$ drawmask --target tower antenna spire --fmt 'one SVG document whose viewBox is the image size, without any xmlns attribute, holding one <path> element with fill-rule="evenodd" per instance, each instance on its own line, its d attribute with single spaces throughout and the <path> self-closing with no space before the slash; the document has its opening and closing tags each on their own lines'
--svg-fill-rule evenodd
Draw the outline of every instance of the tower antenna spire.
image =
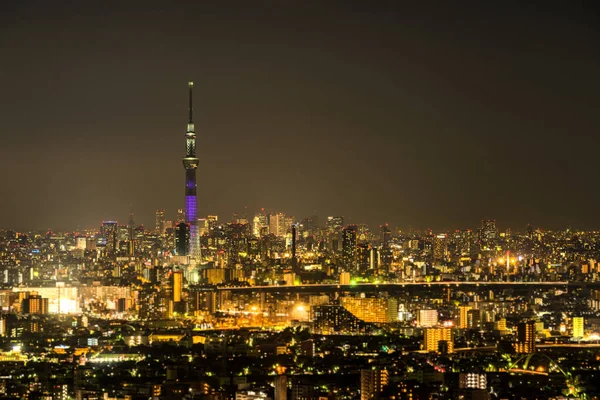
<svg viewBox="0 0 600 400">
<path fill-rule="evenodd" d="M 193 123 L 193 108 L 192 95 L 194 82 L 193 81 L 189 81 L 188 83 L 189 91 L 189 123 Z"/>
</svg>

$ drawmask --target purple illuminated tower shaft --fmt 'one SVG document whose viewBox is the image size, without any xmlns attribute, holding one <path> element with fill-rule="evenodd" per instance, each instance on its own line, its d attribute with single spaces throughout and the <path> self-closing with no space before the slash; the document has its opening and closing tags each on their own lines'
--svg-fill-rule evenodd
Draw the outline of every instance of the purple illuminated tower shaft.
<svg viewBox="0 0 600 400">
<path fill-rule="evenodd" d="M 183 164 L 186 171 L 185 196 L 185 212 L 186 222 L 190 228 L 190 234 L 189 255 L 200 262 L 201 255 L 197 213 L 197 195 L 196 172 L 198 166 L 199 160 L 196 156 L 196 140 L 195 129 L 193 121 L 192 92 L 193 88 L 193 81 L 188 83 L 189 89 L 189 120 L 187 125 L 186 138 L 186 155 L 183 159 Z"/>
</svg>

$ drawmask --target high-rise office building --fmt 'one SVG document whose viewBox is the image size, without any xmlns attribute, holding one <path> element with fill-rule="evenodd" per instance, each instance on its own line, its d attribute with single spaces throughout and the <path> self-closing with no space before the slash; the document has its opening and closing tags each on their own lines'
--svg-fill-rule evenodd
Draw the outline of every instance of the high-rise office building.
<svg viewBox="0 0 600 400">
<path fill-rule="evenodd" d="M 434 237 L 433 244 L 433 259 L 437 261 L 445 260 L 448 254 L 448 238 L 447 234 L 439 234 Z"/>
<path fill-rule="evenodd" d="M 316 216 L 310 216 L 312 217 L 307 217 L 302 219 L 301 223 L 302 227 L 302 231 L 305 232 L 310 235 L 315 234 L 318 228 L 318 217 Z"/>
<path fill-rule="evenodd" d="M 116 251 L 118 242 L 118 221 L 103 221 L 100 230 L 100 234 L 106 246 L 107 251 L 111 252 Z"/>
<path fill-rule="evenodd" d="M 424 350 L 431 352 L 452 353 L 454 348 L 453 339 L 453 332 L 451 328 L 427 328 L 424 332 Z"/>
<path fill-rule="evenodd" d="M 342 234 L 342 255 L 344 263 L 344 268 L 353 270 L 355 269 L 357 248 L 357 225 L 350 225 L 343 229 Z"/>
<path fill-rule="evenodd" d="M 358 270 L 361 275 L 366 275 L 369 269 L 370 259 L 370 245 L 367 243 L 358 243 L 356 251 L 356 263 L 358 267 Z"/>
<path fill-rule="evenodd" d="M 387 224 L 381 226 L 381 248 L 380 257 L 381 263 L 386 270 L 392 264 L 393 254 L 391 244 L 391 231 Z"/>
<path fill-rule="evenodd" d="M 342 231 L 341 230 L 344 224 L 344 218 L 341 216 L 329 216 L 328 218 L 327 216 L 326 227 L 330 234 L 331 233 Z"/>
<path fill-rule="evenodd" d="M 454 232 L 453 236 L 454 252 L 456 255 L 467 256 L 471 254 L 471 241 L 472 239 L 471 230 L 459 230 Z"/>
<path fill-rule="evenodd" d="M 165 233 L 165 210 L 163 209 L 157 209 L 155 215 L 155 230 L 157 234 L 161 235 Z"/>
<path fill-rule="evenodd" d="M 535 351 L 535 321 L 520 322 L 517 327 L 517 341 L 515 344 L 515 349 L 517 353 L 531 353 Z"/>
<path fill-rule="evenodd" d="M 218 226 L 219 225 L 218 220 L 218 215 L 208 215 L 206 219 L 208 224 L 208 228 L 209 232 L 213 232 Z"/>
<path fill-rule="evenodd" d="M 200 240 L 197 217 L 197 194 L 196 171 L 198 167 L 199 161 L 196 155 L 196 137 L 193 119 L 193 105 L 192 100 L 193 82 L 188 82 L 189 92 L 189 118 L 186 133 L 186 156 L 182 159 L 186 174 L 185 191 L 185 219 L 190 231 L 189 240 L 189 254 L 199 262 L 201 258 Z"/>
<path fill-rule="evenodd" d="M 253 235 L 257 237 L 263 236 L 266 233 L 268 233 L 269 227 L 268 218 L 266 214 L 261 211 L 261 213 L 256 214 L 253 219 L 252 226 Z"/>
<path fill-rule="evenodd" d="M 127 228 L 128 232 L 128 243 L 127 241 L 128 248 L 128 252 L 129 256 L 133 256 L 135 255 L 136 243 L 136 235 L 134 231 L 135 230 L 135 226 L 134 215 L 133 211 L 130 211 L 129 215 L 129 219 Z"/>
<path fill-rule="evenodd" d="M 377 248 L 371 247 L 369 254 L 369 268 L 375 275 L 379 275 L 387 273 L 387 266 L 382 264 L 381 254 Z"/>
<path fill-rule="evenodd" d="M 274 235 L 280 237 L 285 235 L 287 231 L 286 218 L 285 214 L 281 212 L 273 213 L 268 215 L 269 229 L 269 233 Z"/>
<path fill-rule="evenodd" d="M 481 228 L 481 237 L 480 239 L 482 243 L 486 244 L 496 239 L 498 235 L 498 233 L 495 220 L 483 220 Z"/>
<path fill-rule="evenodd" d="M 182 222 L 185 222 L 186 220 L 185 212 L 183 208 L 178 208 L 177 211 L 176 215 L 175 224 L 176 225 Z"/>
<path fill-rule="evenodd" d="M 184 256 L 189 254 L 190 232 L 188 223 L 182 222 L 176 226 L 175 233 L 175 251 L 177 255 Z"/>
</svg>

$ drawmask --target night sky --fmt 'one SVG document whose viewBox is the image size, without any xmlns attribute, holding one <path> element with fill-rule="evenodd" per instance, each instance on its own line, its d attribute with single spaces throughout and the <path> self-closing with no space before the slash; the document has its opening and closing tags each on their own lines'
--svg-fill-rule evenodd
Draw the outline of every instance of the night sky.
<svg viewBox="0 0 600 400">
<path fill-rule="evenodd" d="M 306 1 L 31 1 L 1 0 L 0 5 L 0 164 L 3 188 L 0 194 L 0 228 L 71 229 L 99 226 L 103 218 L 126 222 L 131 203 L 138 222 L 154 227 L 154 209 L 165 208 L 170 220 L 183 205 L 187 80 L 194 79 L 200 215 L 217 214 L 225 220 L 247 208 L 249 216 L 261 207 L 300 217 L 342 215 L 350 222 L 437 229 L 476 228 L 482 219 L 495 218 L 500 226 L 523 230 L 528 223 L 545 228 L 600 228 L 599 146 L 600 106 L 600 19 L 592 2 L 550 2 L 460 1 L 422 7 L 408 4 L 420 2 Z"/>
</svg>

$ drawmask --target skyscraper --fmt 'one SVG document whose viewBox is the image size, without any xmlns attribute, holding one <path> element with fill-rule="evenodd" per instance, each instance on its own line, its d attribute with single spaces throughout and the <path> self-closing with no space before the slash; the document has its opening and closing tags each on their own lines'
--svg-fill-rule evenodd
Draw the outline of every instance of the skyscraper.
<svg viewBox="0 0 600 400">
<path fill-rule="evenodd" d="M 103 221 L 100 229 L 100 233 L 106 244 L 107 251 L 111 252 L 115 251 L 117 247 L 118 237 L 117 233 L 118 233 L 118 221 Z"/>
<path fill-rule="evenodd" d="M 344 263 L 344 267 L 348 270 L 354 270 L 355 268 L 357 248 L 357 225 L 349 225 L 343 230 L 342 235 L 342 252 Z"/>
<path fill-rule="evenodd" d="M 135 224 L 133 211 L 131 210 L 129 214 L 128 229 L 128 252 L 129 256 L 134 256 L 135 252 L 135 233 L 134 235 Z"/>
<path fill-rule="evenodd" d="M 393 254 L 391 246 L 391 231 L 387 224 L 381 226 L 381 261 L 386 269 L 390 266 L 393 258 Z"/>
<path fill-rule="evenodd" d="M 343 217 L 339 216 L 329 216 L 328 218 L 327 216 L 326 226 L 329 232 L 331 233 L 341 231 L 344 221 Z"/>
<path fill-rule="evenodd" d="M 273 213 L 268 215 L 269 225 L 269 233 L 274 235 L 280 237 L 285 235 L 287 231 L 286 222 L 286 218 L 285 214 L 281 212 Z"/>
<path fill-rule="evenodd" d="M 253 219 L 253 235 L 257 237 L 261 237 L 263 233 L 268 233 L 269 228 L 269 224 L 268 217 L 265 213 L 261 211 L 261 212 L 255 215 Z"/>
<path fill-rule="evenodd" d="M 161 235 L 165 233 L 165 210 L 163 209 L 157 209 L 156 211 L 155 218 L 156 216 L 155 223 L 155 229 L 157 234 Z"/>
<path fill-rule="evenodd" d="M 197 218 L 197 194 L 196 171 L 200 160 L 196 156 L 196 137 L 193 119 L 192 93 L 193 89 L 193 81 L 188 82 L 189 92 L 189 120 L 187 125 L 186 140 L 186 154 L 182 161 L 186 172 L 185 193 L 185 214 L 186 222 L 189 226 L 190 232 L 190 236 L 189 255 L 199 262 L 201 257 L 199 232 Z"/>
<path fill-rule="evenodd" d="M 189 225 L 184 222 L 182 222 L 176 226 L 175 237 L 175 248 L 176 254 L 180 256 L 184 256 L 189 255 L 189 251 L 190 235 Z"/>
<path fill-rule="evenodd" d="M 487 244 L 493 241 L 497 238 L 498 234 L 495 220 L 482 220 L 481 235 L 480 239 L 483 244 Z"/>
<path fill-rule="evenodd" d="M 433 250 L 433 261 L 440 261 L 445 259 L 448 253 L 448 238 L 447 234 L 439 234 L 434 237 Z"/>
</svg>

